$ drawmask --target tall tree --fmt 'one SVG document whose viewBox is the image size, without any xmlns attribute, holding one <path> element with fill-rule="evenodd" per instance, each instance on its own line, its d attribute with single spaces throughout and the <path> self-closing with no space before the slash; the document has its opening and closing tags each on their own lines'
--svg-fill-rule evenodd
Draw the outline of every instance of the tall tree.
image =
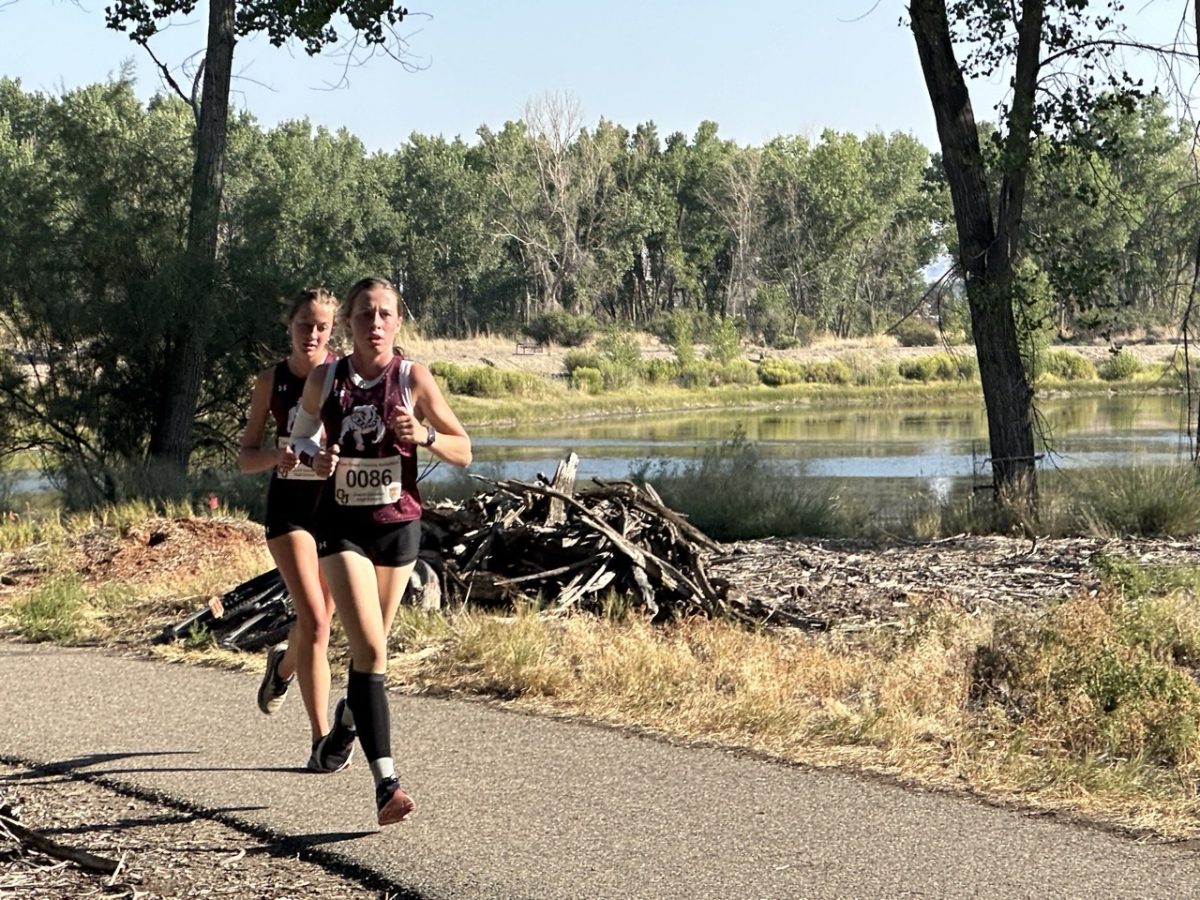
<svg viewBox="0 0 1200 900">
<path fill-rule="evenodd" d="M 306 5 L 288 0 L 209 0 L 207 43 L 201 70 L 202 86 L 198 103 L 188 221 L 179 291 L 181 302 L 171 307 L 169 326 L 171 363 L 156 406 L 150 449 L 151 456 L 183 476 L 192 450 L 194 424 L 218 279 L 218 228 L 224 180 L 233 56 L 238 38 L 265 32 L 274 46 L 298 39 L 311 56 L 340 39 L 334 19 L 341 16 L 354 33 L 353 47 L 386 48 L 395 37 L 392 27 L 401 21 L 407 10 L 387 0 L 338 0 Z M 117 0 L 106 5 L 106 19 L 110 28 L 128 32 L 133 41 L 148 47 L 149 40 L 174 16 L 192 14 L 199 0 Z M 174 84 L 166 67 L 159 64 L 170 82 Z"/>
<path fill-rule="evenodd" d="M 1022 226 L 1034 135 L 1041 133 L 1068 134 L 1092 111 L 1099 86 L 1123 96 L 1137 95 L 1138 87 L 1122 72 L 1108 72 L 1105 55 L 1125 42 L 1113 17 L 1120 3 L 1090 4 L 1085 0 L 909 0 L 910 23 L 936 121 L 951 196 L 958 239 L 957 262 L 965 282 L 988 420 L 993 482 L 997 492 L 1031 505 L 1036 499 L 1032 390 L 1021 359 L 1013 305 L 1015 267 L 1021 256 Z M 1011 69 L 1010 97 L 1000 111 L 998 190 L 992 195 L 967 81 L 970 76 L 991 74 Z M 966 50 L 961 63 L 956 53 L 956 44 Z"/>
</svg>

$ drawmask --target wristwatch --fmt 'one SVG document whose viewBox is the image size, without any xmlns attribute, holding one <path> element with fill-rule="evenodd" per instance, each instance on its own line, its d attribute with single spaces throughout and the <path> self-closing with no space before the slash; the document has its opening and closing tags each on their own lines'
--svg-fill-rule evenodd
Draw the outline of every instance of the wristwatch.
<svg viewBox="0 0 1200 900">
<path fill-rule="evenodd" d="M 431 424 L 426 425 L 427 431 L 427 438 L 422 445 L 428 448 L 433 446 L 437 438 L 437 433 L 435 427 Z"/>
</svg>

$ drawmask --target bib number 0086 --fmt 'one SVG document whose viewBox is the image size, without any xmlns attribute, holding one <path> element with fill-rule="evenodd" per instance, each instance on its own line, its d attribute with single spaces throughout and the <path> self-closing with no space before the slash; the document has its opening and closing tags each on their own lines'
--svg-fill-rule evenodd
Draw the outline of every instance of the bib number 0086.
<svg viewBox="0 0 1200 900">
<path fill-rule="evenodd" d="M 335 474 L 335 499 L 339 504 L 347 506 L 371 506 L 384 505 L 398 501 L 401 495 L 400 474 L 401 456 L 378 459 L 340 458 Z"/>
</svg>

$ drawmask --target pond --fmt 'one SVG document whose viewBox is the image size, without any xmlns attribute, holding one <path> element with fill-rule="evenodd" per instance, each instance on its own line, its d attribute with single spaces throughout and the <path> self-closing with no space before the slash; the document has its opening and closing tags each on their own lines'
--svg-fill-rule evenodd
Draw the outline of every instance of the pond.
<svg viewBox="0 0 1200 900">
<path fill-rule="evenodd" d="M 581 457 L 579 476 L 618 479 L 639 468 L 684 464 L 740 434 L 755 444 L 772 467 L 781 474 L 828 480 L 866 499 L 924 488 L 938 497 L 973 483 L 990 483 L 986 419 L 982 401 L 936 407 L 903 405 L 792 407 L 710 410 L 601 419 L 550 422 L 474 430 L 475 471 L 486 476 L 533 479 L 538 471 L 551 476 L 557 461 L 573 450 Z M 1157 394 L 1045 399 L 1039 402 L 1041 467 L 1062 469 L 1165 464 L 1188 460 L 1191 451 L 1186 433 L 1186 401 L 1182 395 Z M 443 465 L 428 474 L 432 482 L 452 474 Z"/>
</svg>

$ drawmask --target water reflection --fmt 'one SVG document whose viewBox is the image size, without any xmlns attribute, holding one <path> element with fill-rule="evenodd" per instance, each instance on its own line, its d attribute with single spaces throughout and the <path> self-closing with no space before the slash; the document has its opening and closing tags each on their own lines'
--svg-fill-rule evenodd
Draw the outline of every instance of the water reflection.
<svg viewBox="0 0 1200 900">
<path fill-rule="evenodd" d="M 556 461 L 574 449 L 582 458 L 580 475 L 619 479 L 644 461 L 687 461 L 742 431 L 780 473 L 839 481 L 894 480 L 944 495 L 958 482 L 990 481 L 985 411 L 981 402 L 935 408 L 890 406 L 841 408 L 724 409 L 588 421 L 554 422 L 474 432 L 476 459 L 496 461 L 507 474 L 520 478 L 553 470 Z M 1042 468 L 1170 464 L 1190 458 L 1189 442 L 1184 432 L 1184 400 L 1181 396 L 1156 395 L 1050 399 L 1040 402 L 1039 419 L 1045 438 L 1039 446 Z"/>
</svg>

